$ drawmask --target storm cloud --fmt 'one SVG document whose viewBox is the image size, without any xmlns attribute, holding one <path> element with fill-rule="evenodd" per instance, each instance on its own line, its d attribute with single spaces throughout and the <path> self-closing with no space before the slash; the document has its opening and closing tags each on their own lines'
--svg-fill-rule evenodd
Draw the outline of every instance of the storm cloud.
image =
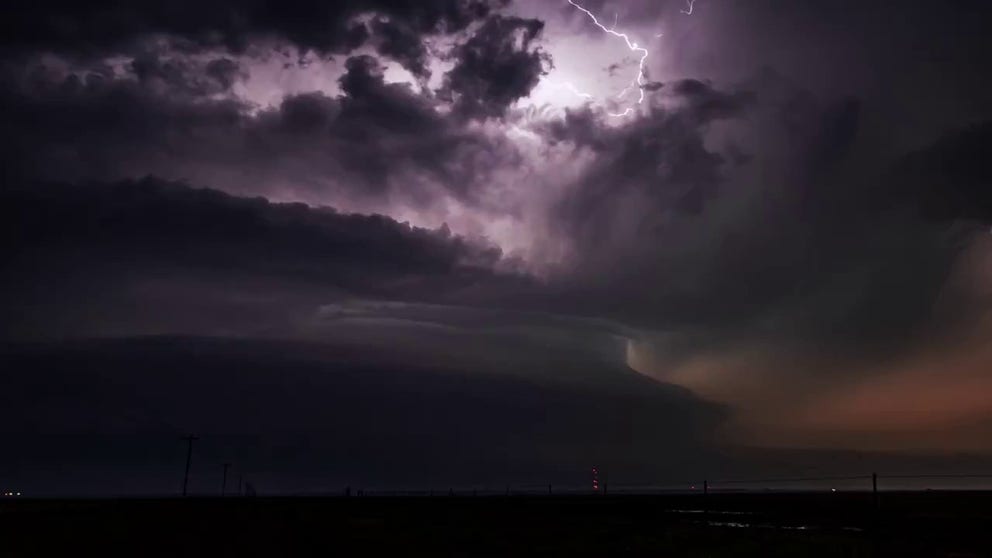
<svg viewBox="0 0 992 558">
<path fill-rule="evenodd" d="M 363 45 L 371 33 L 381 37 L 383 54 L 395 53 L 414 73 L 423 62 L 423 53 L 411 55 L 410 50 L 421 52 L 421 38 L 434 34 L 458 32 L 507 2 L 503 0 L 431 0 L 413 3 L 389 0 L 361 0 L 341 2 L 300 1 L 282 5 L 262 1 L 246 2 L 209 1 L 205 2 L 175 2 L 153 1 L 125 5 L 115 2 L 98 2 L 85 5 L 56 1 L 21 5 L 8 11 L 3 27 L 3 44 L 6 48 L 25 50 L 51 50 L 77 54 L 110 54 L 130 51 L 134 44 L 157 34 L 178 40 L 185 48 L 221 47 L 236 53 L 251 49 L 254 42 L 269 39 L 284 41 L 304 51 L 314 51 L 323 55 L 348 53 Z M 357 17 L 369 13 L 378 15 L 369 29 Z M 408 44 L 400 49 L 401 35 Z"/>
<path fill-rule="evenodd" d="M 976 71 L 977 32 L 990 10 L 969 1 L 949 11 L 910 1 L 891 22 L 891 45 L 869 31 L 888 21 L 889 5 L 698 2 L 691 16 L 680 2 L 589 2 L 609 33 L 571 4 L 494 0 L 359 1 L 347 2 L 35 3 L 14 8 L 0 25 L 0 159 L 2 165 L 4 357 L 27 371 L 16 377 L 26 391 L 69 382 L 68 358 L 86 362 L 81 401 L 53 394 L 51 432 L 72 432 L 73 417 L 92 413 L 104 386 L 131 386 L 106 393 L 108 408 L 134 409 L 145 432 L 159 435 L 215 426 L 217 437 L 255 460 L 282 463 L 269 482 L 293 490 L 313 473 L 273 440 L 300 427 L 301 445 L 327 461 L 343 447 L 356 458 L 321 479 L 337 483 L 378 476 L 405 483 L 472 470 L 480 477 L 570 475 L 575 463 L 608 462 L 645 478 L 710 464 L 739 464 L 743 446 L 792 450 L 988 452 L 992 408 L 985 400 L 991 326 L 992 110 L 984 98 L 989 73 Z M 281 394 L 266 420 L 238 430 L 199 406 L 188 420 L 148 392 L 185 391 L 197 377 L 227 386 L 242 365 L 251 369 L 251 384 L 291 386 L 276 371 L 287 370 L 314 392 Z M 135 360 L 168 356 L 191 376 L 172 376 L 164 365 L 127 385 Z M 99 418 L 122 451 L 140 446 L 109 413 Z M 232 411 L 247 418 L 264 396 L 249 390 Z M 5 406 L 5 425 L 47 402 Z M 406 472 L 387 469 L 403 453 L 417 456 Z M 335 427 L 351 419 L 368 427 L 348 433 Z M 273 435 L 252 446 L 251 430 Z M 924 21 L 935 33 L 913 34 Z"/>
</svg>

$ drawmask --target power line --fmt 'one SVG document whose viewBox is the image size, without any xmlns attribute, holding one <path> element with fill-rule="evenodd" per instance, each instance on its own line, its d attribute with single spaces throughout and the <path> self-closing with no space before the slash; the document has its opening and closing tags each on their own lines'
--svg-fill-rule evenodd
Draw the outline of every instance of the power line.
<svg viewBox="0 0 992 558">
<path fill-rule="evenodd" d="M 887 479 L 912 479 L 935 478 L 992 478 L 992 474 L 924 474 L 920 475 L 879 475 Z"/>
<path fill-rule="evenodd" d="M 774 483 L 804 482 L 825 481 L 856 480 L 870 479 L 872 475 L 861 475 L 857 476 L 831 476 L 819 477 L 787 478 L 757 479 L 752 480 L 748 479 L 741 479 L 719 480 L 710 481 L 711 484 L 751 484 Z"/>
</svg>

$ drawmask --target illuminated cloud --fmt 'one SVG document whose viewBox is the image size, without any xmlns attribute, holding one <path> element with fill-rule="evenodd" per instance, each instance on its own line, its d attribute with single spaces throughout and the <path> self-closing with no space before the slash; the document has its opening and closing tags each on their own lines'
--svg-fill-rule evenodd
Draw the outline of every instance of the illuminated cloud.
<svg viewBox="0 0 992 558">
<path fill-rule="evenodd" d="M 127 338 L 117 355 L 142 350 L 140 335 L 255 339 L 347 349 L 353 362 L 395 351 L 466 379 L 476 371 L 512 376 L 458 393 L 499 392 L 487 408 L 516 428 L 543 420 L 536 402 L 514 423 L 511 402 L 564 399 L 562 420 L 518 448 L 544 469 L 543 445 L 566 440 L 562 456 L 583 458 L 583 476 L 594 452 L 617 451 L 644 472 L 664 461 L 654 447 L 637 465 L 638 445 L 687 424 L 683 447 L 704 461 L 727 447 L 791 448 L 992 452 L 992 411 L 977 394 L 987 392 L 989 281 L 991 108 L 984 51 L 989 9 L 935 10 L 932 3 L 904 2 L 895 18 L 889 6 L 862 2 L 786 3 L 647 1 L 366 0 L 280 3 L 196 2 L 71 3 L 43 0 L 11 9 L 0 25 L 0 156 L 6 257 L 2 292 L 5 342 L 44 341 L 59 355 L 67 338 Z M 645 387 L 677 411 L 594 404 Z M 577 443 L 582 418 L 609 415 L 589 453 Z M 377 432 L 407 448 L 402 429 Z M 389 381 L 404 379 L 395 360 Z M 473 413 L 478 425 L 500 424 Z M 360 385 L 371 401 L 375 386 Z"/>
</svg>

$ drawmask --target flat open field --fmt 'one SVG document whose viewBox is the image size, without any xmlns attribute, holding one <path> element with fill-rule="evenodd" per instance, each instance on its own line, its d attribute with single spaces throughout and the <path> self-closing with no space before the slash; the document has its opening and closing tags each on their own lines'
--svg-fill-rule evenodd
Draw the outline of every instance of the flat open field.
<svg viewBox="0 0 992 558">
<path fill-rule="evenodd" d="M 870 493 L 808 494 L 726 494 L 647 496 L 486 496 L 287 498 L 68 500 L 7 500 L 0 502 L 0 556 L 101 555 L 158 556 L 410 556 L 896 556 L 992 556 L 992 492 L 919 492 L 915 493 L 882 493 L 877 513 Z"/>
</svg>

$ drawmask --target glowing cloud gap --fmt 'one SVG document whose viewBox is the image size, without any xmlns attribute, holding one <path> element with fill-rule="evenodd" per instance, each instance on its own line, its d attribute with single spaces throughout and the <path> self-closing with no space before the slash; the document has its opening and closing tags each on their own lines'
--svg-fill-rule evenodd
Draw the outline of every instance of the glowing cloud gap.
<svg viewBox="0 0 992 558">
<path fill-rule="evenodd" d="M 644 91 L 643 87 L 645 79 L 644 73 L 645 61 L 649 54 L 648 50 L 631 41 L 627 34 L 618 32 L 613 28 L 607 28 L 599 22 L 596 16 L 591 12 L 572 0 L 568 0 L 569 3 L 587 15 L 593 22 L 598 27 L 606 33 L 615 36 L 624 40 L 628 48 L 633 52 L 637 52 L 641 54 L 639 62 L 638 72 L 636 78 L 617 97 L 622 98 L 630 89 L 636 85 L 639 91 L 639 95 L 638 104 L 642 103 L 644 98 Z M 633 112 L 633 109 L 628 107 L 623 113 L 607 113 L 611 116 L 618 117 L 626 116 Z"/>
</svg>

